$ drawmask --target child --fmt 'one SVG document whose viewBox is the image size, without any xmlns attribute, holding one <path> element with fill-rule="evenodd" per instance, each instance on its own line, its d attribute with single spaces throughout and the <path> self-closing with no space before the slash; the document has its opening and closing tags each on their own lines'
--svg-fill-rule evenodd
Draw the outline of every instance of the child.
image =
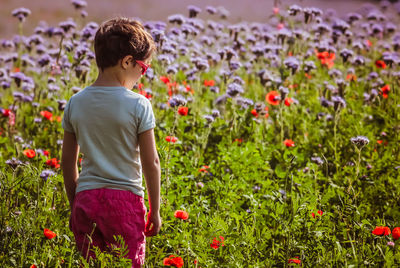
<svg viewBox="0 0 400 268">
<path fill-rule="evenodd" d="M 94 245 L 104 250 L 116 243 L 113 237 L 121 234 L 129 250 L 128 256 L 132 261 L 134 267 L 139 267 L 144 264 L 145 252 L 145 236 L 154 236 L 159 232 L 161 225 L 159 210 L 160 202 L 160 165 L 153 130 L 155 122 L 151 104 L 146 98 L 130 90 L 146 70 L 155 46 L 153 39 L 144 29 L 140 22 L 126 18 L 115 18 L 103 23 L 96 33 L 94 47 L 99 74 L 97 80 L 90 86 L 72 96 L 65 107 L 63 120 L 64 136 L 62 154 L 62 167 L 65 187 L 71 208 L 70 227 L 74 234 L 77 246 L 85 258 L 95 257 L 91 249 Z M 145 223 L 146 207 L 144 203 L 144 189 L 142 185 L 142 167 L 148 191 L 150 209 Z M 82 170 L 78 175 L 77 160 L 79 151 L 83 152 Z"/>
</svg>

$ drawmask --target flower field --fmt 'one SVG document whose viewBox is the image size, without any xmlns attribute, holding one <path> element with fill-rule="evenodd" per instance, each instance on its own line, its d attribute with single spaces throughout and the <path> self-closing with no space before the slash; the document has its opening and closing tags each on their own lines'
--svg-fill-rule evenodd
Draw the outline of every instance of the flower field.
<svg viewBox="0 0 400 268">
<path fill-rule="evenodd" d="M 395 267 L 400 265 L 400 136 L 400 57 L 399 6 L 383 0 L 380 5 L 364 5 L 359 12 L 339 17 L 332 10 L 325 12 L 315 7 L 285 6 L 275 7 L 265 22 L 227 23 L 229 12 L 224 8 L 188 6 L 188 14 L 173 14 L 163 21 L 144 21 L 144 25 L 159 46 L 150 68 L 133 90 L 151 100 L 156 120 L 155 136 L 162 167 L 161 207 L 162 227 L 159 235 L 146 239 L 146 267 Z M 130 267 L 129 261 L 123 258 L 126 249 L 123 244 L 109 253 L 97 251 L 98 259 L 88 264 L 77 251 L 73 235 L 68 226 L 70 207 L 65 193 L 60 165 L 63 132 L 61 121 L 65 105 L 70 97 L 92 83 L 98 77 L 92 46 L 98 23 L 85 20 L 88 10 L 84 1 L 72 0 L 77 12 L 57 25 L 39 24 L 33 33 L 24 33 L 24 25 L 29 22 L 30 11 L 23 7 L 9 12 L 15 22 L 16 34 L 14 38 L 0 40 L 0 212 L 0 267 L 87 267 Z M 202 19 L 206 14 L 214 19 Z"/>
</svg>

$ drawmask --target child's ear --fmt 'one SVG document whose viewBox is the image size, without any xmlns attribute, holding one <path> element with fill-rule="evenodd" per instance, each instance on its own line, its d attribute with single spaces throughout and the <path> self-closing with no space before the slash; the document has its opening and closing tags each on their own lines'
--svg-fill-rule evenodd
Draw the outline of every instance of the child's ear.
<svg viewBox="0 0 400 268">
<path fill-rule="evenodd" d="M 130 55 L 125 56 L 124 58 L 122 58 L 121 62 L 121 66 L 123 69 L 127 69 L 129 66 L 133 61 L 133 57 Z"/>
</svg>

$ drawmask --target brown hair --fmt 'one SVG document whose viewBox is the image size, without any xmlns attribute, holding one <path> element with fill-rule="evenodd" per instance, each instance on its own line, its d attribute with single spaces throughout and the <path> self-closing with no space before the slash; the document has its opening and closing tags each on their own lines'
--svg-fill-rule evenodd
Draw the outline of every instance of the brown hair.
<svg viewBox="0 0 400 268">
<path fill-rule="evenodd" d="M 118 17 L 109 20 L 101 24 L 95 35 L 94 47 L 97 65 L 102 71 L 108 67 L 115 66 L 119 60 L 128 55 L 132 55 L 135 60 L 145 60 L 149 58 L 156 49 L 156 47 L 152 37 L 148 32 L 146 32 L 143 26 L 139 21 L 122 17 Z"/>
</svg>

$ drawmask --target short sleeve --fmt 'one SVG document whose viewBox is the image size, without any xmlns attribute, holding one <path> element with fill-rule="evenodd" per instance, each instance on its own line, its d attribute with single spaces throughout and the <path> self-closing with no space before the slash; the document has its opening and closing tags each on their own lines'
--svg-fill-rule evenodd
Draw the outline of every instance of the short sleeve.
<svg viewBox="0 0 400 268">
<path fill-rule="evenodd" d="M 137 111 L 139 116 L 138 125 L 138 134 L 139 134 L 150 129 L 151 129 L 155 128 L 156 124 L 155 123 L 155 118 L 153 112 L 152 106 L 149 100 L 145 98 L 141 98 L 139 102 L 138 109 Z"/>
<path fill-rule="evenodd" d="M 67 103 L 64 110 L 64 113 L 62 121 L 62 126 L 65 131 L 72 133 L 74 133 L 74 130 L 70 121 L 70 108 L 71 98 Z"/>
</svg>

